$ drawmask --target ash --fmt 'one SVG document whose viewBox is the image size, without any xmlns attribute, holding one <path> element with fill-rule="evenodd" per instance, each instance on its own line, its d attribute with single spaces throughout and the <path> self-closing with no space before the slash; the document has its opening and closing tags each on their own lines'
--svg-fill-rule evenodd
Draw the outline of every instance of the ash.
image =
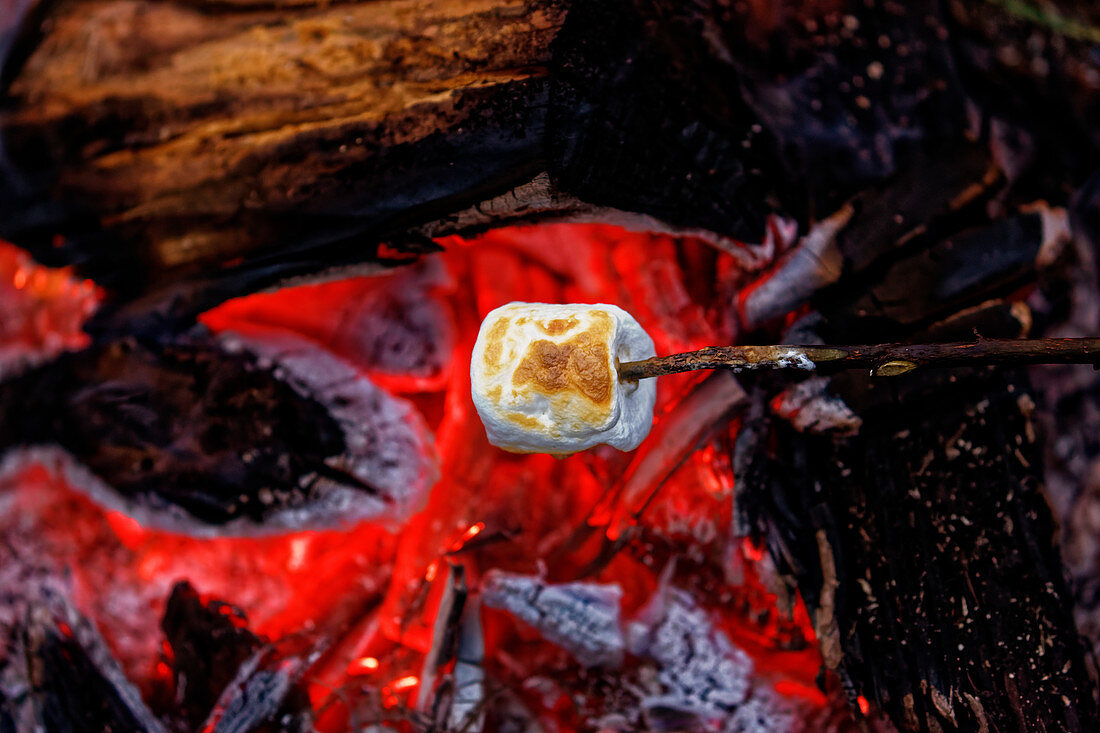
<svg viewBox="0 0 1100 733">
<path fill-rule="evenodd" d="M 428 490 L 439 477 L 438 461 L 433 448 L 431 435 L 419 414 L 410 403 L 387 394 L 349 364 L 305 339 L 285 333 L 267 333 L 261 338 L 228 333 L 222 335 L 222 343 L 229 352 L 245 350 L 274 365 L 278 376 L 284 379 L 301 394 L 324 404 L 343 432 L 346 448 L 345 453 L 325 459 L 327 465 L 351 481 L 346 483 L 327 477 L 315 477 L 318 484 L 329 490 L 320 524 L 330 524 L 335 516 L 344 524 L 369 519 L 385 519 L 399 524 L 422 507 Z M 303 527 L 318 524 L 309 517 L 294 517 L 284 523 L 290 527 Z M 364 496 L 354 482 L 378 491 L 376 496 Z M 301 510 L 315 515 L 317 507 Z"/>
<path fill-rule="evenodd" d="M 753 684 L 754 666 L 749 656 L 733 645 L 726 633 L 716 626 L 710 613 L 699 606 L 690 593 L 674 588 L 667 588 L 654 598 L 628 626 L 627 643 L 630 653 L 655 663 L 659 692 L 643 696 L 642 703 L 650 727 L 663 730 L 680 729 L 686 718 L 699 724 L 720 726 L 722 731 L 777 731 L 794 730 L 799 717 L 796 705 L 782 698 L 768 687 Z"/>
<path fill-rule="evenodd" d="M 487 606 L 506 610 L 523 622 L 537 629 L 545 638 L 566 650 L 581 664 L 587 667 L 619 667 L 623 660 L 624 642 L 620 619 L 620 603 L 622 592 L 619 586 L 580 582 L 549 584 L 537 577 L 492 570 L 485 578 L 482 588 L 482 600 Z"/>
<path fill-rule="evenodd" d="M 799 432 L 822 433 L 833 433 L 839 435 L 852 435 L 858 433 L 862 420 L 842 399 L 828 393 L 827 388 L 830 381 L 826 377 L 812 377 L 783 391 L 773 403 L 773 408 L 777 415 L 789 421 Z"/>
</svg>

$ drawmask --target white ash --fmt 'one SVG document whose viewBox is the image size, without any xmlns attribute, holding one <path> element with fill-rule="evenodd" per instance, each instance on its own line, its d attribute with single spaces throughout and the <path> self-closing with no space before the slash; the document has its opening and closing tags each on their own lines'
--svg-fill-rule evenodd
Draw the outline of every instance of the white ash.
<svg viewBox="0 0 1100 733">
<path fill-rule="evenodd" d="M 815 364 L 807 355 L 804 351 L 797 349 L 787 349 L 780 352 L 777 357 L 777 363 L 780 367 L 787 368 L 792 368 L 810 371 L 815 370 Z"/>
<path fill-rule="evenodd" d="M 658 679 L 665 693 L 645 700 L 646 707 L 662 707 L 708 715 L 728 713 L 747 699 L 751 686 L 753 663 L 745 653 L 735 647 L 723 631 L 716 628 L 708 612 L 697 605 L 689 594 L 679 589 L 667 588 L 656 596 L 627 628 L 627 645 L 630 653 L 657 662 Z"/>
<path fill-rule="evenodd" d="M 342 326 L 336 336 L 339 350 L 379 378 L 388 375 L 401 377 L 407 383 L 410 378 L 422 381 L 420 386 L 434 386 L 449 370 L 455 338 L 453 316 L 445 300 L 434 296 L 435 292 L 453 287 L 453 280 L 439 257 L 424 257 L 415 264 L 393 271 L 334 315 Z"/>
<path fill-rule="evenodd" d="M 772 319 L 795 310 L 817 290 L 838 280 L 843 268 L 843 258 L 836 244 L 836 236 L 846 227 L 854 212 L 850 205 L 846 205 L 829 217 L 816 223 L 802 239 L 780 262 L 767 278 L 747 296 L 740 313 L 742 323 L 748 331 Z"/>
<path fill-rule="evenodd" d="M 1021 208 L 1026 213 L 1038 213 L 1041 219 L 1042 242 L 1036 260 L 1036 266 L 1042 269 L 1049 268 L 1062 257 L 1073 237 L 1070 227 L 1069 215 L 1065 208 L 1059 207 L 1052 207 L 1042 200 Z"/>
<path fill-rule="evenodd" d="M 386 520 L 399 524 L 422 507 L 429 490 L 440 476 L 433 438 L 422 417 L 412 404 L 385 392 L 352 366 L 319 346 L 290 334 L 270 332 L 258 337 L 226 332 L 219 337 L 224 348 L 231 352 L 245 350 L 274 366 L 276 374 L 302 395 L 316 400 L 325 406 L 344 434 L 345 452 L 325 460 L 326 464 L 380 491 L 382 496 L 369 496 L 359 489 L 343 485 L 327 478 L 316 478 L 317 484 L 323 488 L 324 506 L 310 506 L 285 510 L 287 517 L 273 520 L 287 528 L 317 526 L 319 522 L 348 524 L 365 520 Z"/>
<path fill-rule="evenodd" d="M 630 653 L 655 663 L 658 692 L 644 695 L 641 703 L 651 728 L 664 730 L 683 729 L 685 716 L 708 728 L 731 732 L 758 733 L 796 730 L 801 719 L 798 703 L 789 701 L 769 686 L 754 683 L 754 666 L 750 657 L 734 645 L 726 633 L 715 624 L 711 614 L 703 608 L 686 591 L 665 586 L 627 627 L 627 648 Z"/>
<path fill-rule="evenodd" d="M 487 574 L 483 580 L 481 597 L 485 605 L 507 611 L 520 620 L 538 630 L 543 637 L 566 650 L 583 666 L 616 668 L 622 664 L 624 645 L 620 606 L 623 590 L 616 584 L 601 584 L 580 582 L 551 584 L 536 576 L 516 574 L 495 570 Z"/>
<path fill-rule="evenodd" d="M 828 378 L 822 377 L 813 377 L 783 391 L 771 405 L 777 415 L 791 423 L 797 431 L 820 434 L 853 435 L 858 433 L 863 421 L 842 399 L 827 392 Z"/>
<path fill-rule="evenodd" d="M 453 673 L 453 695 L 448 714 L 448 730 L 460 730 L 477 731 L 483 728 L 486 708 L 485 701 L 484 641 L 482 632 L 479 600 L 471 599 L 464 610 L 458 636 Z"/>
<path fill-rule="evenodd" d="M 784 349 L 776 349 L 773 354 L 760 359 L 728 367 L 728 371 L 739 373 L 745 371 L 779 369 L 797 369 L 807 371 L 814 371 L 817 367 L 804 350 L 796 348 L 786 348 Z"/>
<path fill-rule="evenodd" d="M 210 714 L 199 730 L 217 733 L 251 733 L 268 722 L 278 722 L 280 730 L 291 731 L 302 730 L 303 722 L 285 714 L 277 717 L 295 686 L 306 672 L 320 659 L 328 643 L 322 643 L 302 653 L 283 653 L 275 645 L 262 647 L 240 665 L 235 676 L 221 693 Z"/>
</svg>

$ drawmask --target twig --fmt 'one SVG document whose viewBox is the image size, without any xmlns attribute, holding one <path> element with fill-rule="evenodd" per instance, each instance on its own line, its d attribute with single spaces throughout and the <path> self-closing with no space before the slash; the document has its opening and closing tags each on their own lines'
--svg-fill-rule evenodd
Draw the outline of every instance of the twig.
<svg viewBox="0 0 1100 733">
<path fill-rule="evenodd" d="M 851 345 L 843 346 L 799 346 L 795 345 L 708 347 L 697 351 L 653 358 L 641 361 L 621 363 L 618 368 L 620 380 L 629 381 L 696 370 L 726 368 L 738 371 L 753 369 L 791 369 L 833 372 L 848 369 L 867 368 L 876 376 L 897 376 L 921 367 L 952 367 L 1000 364 L 1100 364 L 1100 338 L 1053 338 L 1032 340 L 990 339 L 963 343 Z"/>
</svg>

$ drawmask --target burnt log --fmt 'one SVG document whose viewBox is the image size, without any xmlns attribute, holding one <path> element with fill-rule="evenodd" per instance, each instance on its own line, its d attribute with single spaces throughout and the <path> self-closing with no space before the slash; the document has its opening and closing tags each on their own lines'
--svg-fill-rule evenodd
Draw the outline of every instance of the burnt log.
<svg viewBox="0 0 1100 733">
<path fill-rule="evenodd" d="M 195 534 L 252 534 L 348 524 L 366 519 L 400 521 L 419 508 L 437 473 L 434 451 L 422 419 L 406 402 L 387 394 L 349 366 L 303 341 L 285 337 L 254 344 L 240 337 L 215 339 L 197 334 L 167 345 L 143 344 L 130 338 L 72 353 L 0 385 L 0 473 L 37 460 L 59 466 L 74 487 L 148 525 Z"/>
<path fill-rule="evenodd" d="M 813 614 L 826 665 L 839 673 L 849 689 L 877 703 L 901 730 L 1094 730 L 1098 721 L 1094 664 L 1074 626 L 1064 567 L 1054 540 L 1054 522 L 1042 491 L 1042 457 L 1030 413 L 1034 406 L 1017 376 L 984 370 L 917 374 L 860 384 L 862 395 L 841 385 L 838 389 L 859 411 L 864 423 L 858 436 L 839 438 L 801 434 L 783 423 L 772 426 L 772 452 L 752 457 L 765 463 L 743 473 L 751 485 L 742 496 L 746 521 L 762 533 L 791 583 L 800 590 Z"/>
<path fill-rule="evenodd" d="M 100 329 L 125 330 L 160 309 L 169 315 L 151 326 L 160 330 L 226 298 L 297 277 L 383 259 L 391 251 L 423 251 L 429 237 L 544 217 L 603 218 L 757 241 L 767 214 L 779 209 L 806 222 L 829 211 L 862 187 L 890 176 L 914 153 L 961 135 L 964 107 L 934 2 L 905 12 L 860 6 L 861 31 L 826 7 L 725 10 L 720 5 L 647 2 L 568 3 L 563 0 L 316 3 L 43 2 L 27 15 L 4 70 L 8 89 L 0 119 L 0 235 L 32 251 L 43 263 L 72 265 L 112 291 L 115 305 L 99 314 Z M 827 93 L 877 64 L 898 91 L 894 96 Z M 878 47 L 879 36 L 907 48 L 904 57 Z"/>
</svg>

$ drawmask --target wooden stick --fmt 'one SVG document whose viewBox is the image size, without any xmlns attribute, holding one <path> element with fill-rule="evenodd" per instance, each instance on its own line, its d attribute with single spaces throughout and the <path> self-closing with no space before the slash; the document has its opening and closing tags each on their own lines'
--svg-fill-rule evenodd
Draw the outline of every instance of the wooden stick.
<svg viewBox="0 0 1100 733">
<path fill-rule="evenodd" d="M 1100 364 L 1100 338 L 1052 338 L 1031 340 L 989 339 L 962 343 L 853 345 L 841 346 L 793 345 L 709 347 L 696 351 L 618 364 L 620 380 L 629 381 L 695 370 L 726 368 L 736 371 L 752 369 L 790 369 L 828 371 L 868 368 L 873 376 L 897 376 L 921 367 L 951 367 L 999 364 Z"/>
</svg>

